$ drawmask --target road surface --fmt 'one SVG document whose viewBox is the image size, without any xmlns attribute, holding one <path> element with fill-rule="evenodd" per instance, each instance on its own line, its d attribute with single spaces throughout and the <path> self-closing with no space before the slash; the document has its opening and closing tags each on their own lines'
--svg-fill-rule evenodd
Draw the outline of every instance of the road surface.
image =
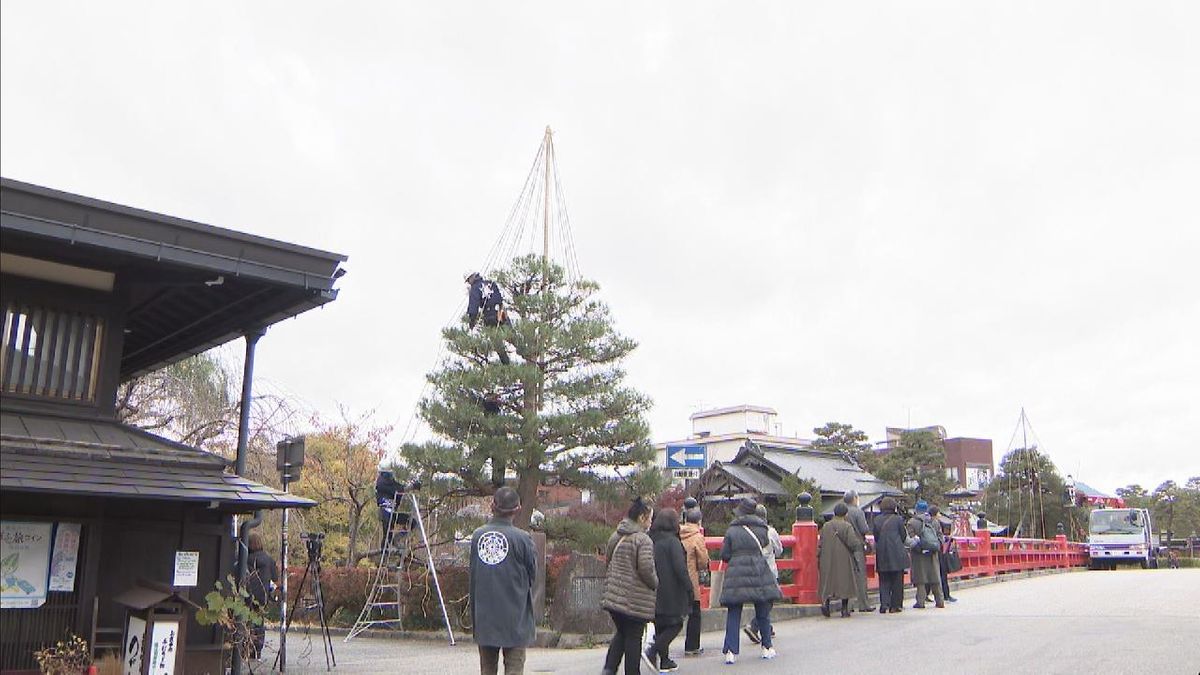
<svg viewBox="0 0 1200 675">
<path fill-rule="evenodd" d="M 704 656 L 682 657 L 682 638 L 677 639 L 671 652 L 680 665 L 679 674 L 723 673 L 912 672 L 956 674 L 1021 673 L 1200 674 L 1200 569 L 1078 572 L 1017 580 L 955 591 L 961 601 L 944 609 L 911 610 L 911 600 L 901 615 L 856 614 L 848 619 L 815 617 L 782 622 L 776 628 L 777 660 L 760 661 L 758 648 L 743 641 L 739 663 L 726 667 L 721 660 L 722 633 L 703 634 Z M 478 673 L 476 647 L 415 640 L 357 639 L 348 644 L 335 637 L 339 673 L 402 673 L 412 675 L 450 675 Z M 589 649 L 530 649 L 525 673 L 596 674 L 603 666 L 604 647 Z M 314 640 L 308 655 L 302 635 L 289 639 L 290 672 L 316 673 L 325 671 L 320 641 Z"/>
</svg>

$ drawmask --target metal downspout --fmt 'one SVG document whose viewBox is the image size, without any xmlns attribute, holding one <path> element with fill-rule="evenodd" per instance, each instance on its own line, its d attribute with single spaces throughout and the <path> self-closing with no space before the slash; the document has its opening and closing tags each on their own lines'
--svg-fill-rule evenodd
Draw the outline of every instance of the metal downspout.
<svg viewBox="0 0 1200 675">
<path fill-rule="evenodd" d="M 235 464 L 235 473 L 240 477 L 245 475 L 248 450 L 250 408 L 251 404 L 254 362 L 257 342 L 264 335 L 265 329 L 256 329 L 245 334 L 246 346 L 239 414 L 238 437 Z M 262 511 L 256 511 L 254 518 L 241 524 L 239 528 L 237 548 L 238 558 L 236 578 L 240 586 L 245 580 L 248 561 L 248 536 L 251 529 L 262 523 Z M 232 656 L 232 675 L 242 675 L 242 661 L 240 650 L 234 649 Z"/>
</svg>

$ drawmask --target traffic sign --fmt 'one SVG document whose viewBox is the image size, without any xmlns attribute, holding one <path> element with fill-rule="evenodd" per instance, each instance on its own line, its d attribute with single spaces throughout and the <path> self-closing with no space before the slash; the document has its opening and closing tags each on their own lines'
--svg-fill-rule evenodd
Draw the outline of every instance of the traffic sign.
<svg viewBox="0 0 1200 675">
<path fill-rule="evenodd" d="M 673 475 L 675 479 L 692 480 L 700 479 L 701 471 L 699 468 L 684 468 L 682 469 L 673 469 Z"/>
<path fill-rule="evenodd" d="M 693 445 L 668 445 L 666 450 L 667 468 L 705 468 L 707 455 L 706 446 L 701 444 Z"/>
</svg>

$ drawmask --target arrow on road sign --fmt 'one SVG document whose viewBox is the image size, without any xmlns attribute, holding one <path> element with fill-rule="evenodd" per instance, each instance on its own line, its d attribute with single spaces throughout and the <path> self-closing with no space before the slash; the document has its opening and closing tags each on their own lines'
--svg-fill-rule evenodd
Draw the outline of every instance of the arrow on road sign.
<svg viewBox="0 0 1200 675">
<path fill-rule="evenodd" d="M 706 445 L 681 445 L 679 446 L 668 446 L 666 451 L 667 459 L 667 466 L 671 468 L 704 468 L 706 464 Z"/>
</svg>

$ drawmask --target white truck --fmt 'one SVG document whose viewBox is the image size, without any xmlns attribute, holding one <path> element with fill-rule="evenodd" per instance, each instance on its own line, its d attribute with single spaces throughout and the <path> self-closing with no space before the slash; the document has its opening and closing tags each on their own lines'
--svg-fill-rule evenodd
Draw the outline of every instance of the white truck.
<svg viewBox="0 0 1200 675">
<path fill-rule="evenodd" d="M 1156 566 L 1151 519 L 1148 509 L 1128 508 L 1100 509 L 1092 511 L 1089 518 L 1089 569 L 1114 569 L 1119 564 L 1139 564 L 1143 569 Z"/>
</svg>

